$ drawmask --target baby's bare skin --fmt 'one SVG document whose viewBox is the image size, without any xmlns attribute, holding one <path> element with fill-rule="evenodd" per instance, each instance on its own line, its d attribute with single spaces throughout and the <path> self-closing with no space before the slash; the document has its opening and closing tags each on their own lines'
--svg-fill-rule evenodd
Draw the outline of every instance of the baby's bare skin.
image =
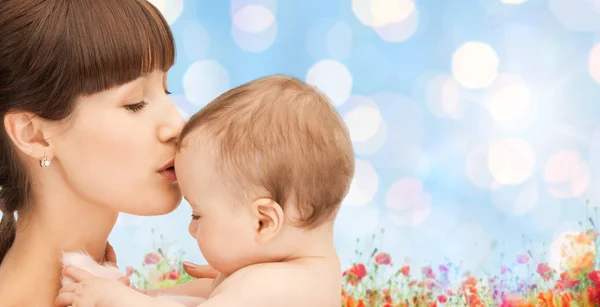
<svg viewBox="0 0 600 307">
<path fill-rule="evenodd" d="M 200 303 L 199 307 L 237 307 L 261 307 L 265 306 L 298 307 L 312 306 L 317 307 L 338 307 L 340 303 L 339 291 L 341 283 L 341 273 L 340 264 L 337 255 L 333 254 L 328 257 L 305 258 L 286 262 L 257 264 L 246 267 L 223 279 L 209 296 L 207 301 Z M 152 306 L 173 307 L 179 307 L 184 306 L 173 302 L 154 301 Z M 195 288 L 189 287 L 188 291 L 197 291 L 206 286 L 205 284 Z M 141 302 L 133 300 L 127 303 L 134 307 Z M 178 292 L 179 294 L 194 295 L 194 293 L 184 293 Z M 167 294 L 169 289 L 160 293 Z"/>
</svg>

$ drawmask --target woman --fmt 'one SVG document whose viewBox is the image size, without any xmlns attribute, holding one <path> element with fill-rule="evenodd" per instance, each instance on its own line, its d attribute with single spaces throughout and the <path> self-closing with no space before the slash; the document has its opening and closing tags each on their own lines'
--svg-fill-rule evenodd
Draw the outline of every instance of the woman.
<svg viewBox="0 0 600 307">
<path fill-rule="evenodd" d="M 0 225 L 0 294 L 3 306 L 53 306 L 60 284 L 60 251 L 85 250 L 98 261 L 103 261 L 108 236 L 116 221 L 119 212 L 145 216 L 166 214 L 174 210 L 182 200 L 172 168 L 177 137 L 184 122 L 167 95 L 167 72 L 174 63 L 175 54 L 173 37 L 168 25 L 157 9 L 144 0 L 1 0 L 0 5 L 0 114 L 4 123 L 0 139 L 0 205 L 3 215 Z"/>
</svg>

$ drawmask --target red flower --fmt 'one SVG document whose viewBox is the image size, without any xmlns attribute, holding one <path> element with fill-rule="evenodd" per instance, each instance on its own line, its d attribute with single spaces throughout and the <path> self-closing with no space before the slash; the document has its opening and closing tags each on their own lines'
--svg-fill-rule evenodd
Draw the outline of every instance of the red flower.
<svg viewBox="0 0 600 307">
<path fill-rule="evenodd" d="M 439 298 L 437 298 L 440 303 L 446 303 L 448 299 L 445 295 L 442 294 L 437 297 Z"/>
<path fill-rule="evenodd" d="M 375 256 L 375 262 L 380 265 L 391 265 L 392 263 L 391 256 L 383 251 Z"/>
<path fill-rule="evenodd" d="M 579 284 L 579 280 L 571 278 L 566 272 L 564 272 L 560 274 L 561 279 L 556 281 L 556 288 L 561 291 L 563 291 L 567 289 L 573 288 Z"/>
<path fill-rule="evenodd" d="M 537 267 L 536 272 L 542 277 L 544 281 L 548 281 L 552 276 L 553 271 L 548 265 L 544 263 L 540 263 Z"/>
<path fill-rule="evenodd" d="M 178 280 L 180 275 L 180 273 L 176 271 L 172 271 L 171 273 L 170 271 L 169 278 L 171 280 Z"/>
<path fill-rule="evenodd" d="M 129 266 L 127 266 L 126 269 L 126 274 L 128 278 L 129 276 L 130 278 L 131 274 L 132 276 L 135 270 L 133 267 Z"/>
<path fill-rule="evenodd" d="M 595 284 L 600 284 L 600 270 L 596 270 L 591 272 L 588 274 L 589 279 Z"/>
<path fill-rule="evenodd" d="M 161 256 L 159 254 L 155 253 L 149 253 L 145 255 L 144 260 L 144 265 L 154 265 L 159 263 L 160 261 Z"/>
<path fill-rule="evenodd" d="M 348 270 L 344 272 L 343 276 L 348 276 L 348 282 L 352 285 L 357 285 L 360 280 L 366 276 L 367 272 L 365 267 L 362 263 L 358 263 Z"/>
<path fill-rule="evenodd" d="M 410 266 L 403 266 L 401 269 L 401 273 L 406 277 L 408 277 L 410 272 Z"/>
<path fill-rule="evenodd" d="M 588 301 L 594 306 L 596 306 L 600 305 L 600 287 L 596 286 L 591 286 L 587 288 Z"/>
</svg>

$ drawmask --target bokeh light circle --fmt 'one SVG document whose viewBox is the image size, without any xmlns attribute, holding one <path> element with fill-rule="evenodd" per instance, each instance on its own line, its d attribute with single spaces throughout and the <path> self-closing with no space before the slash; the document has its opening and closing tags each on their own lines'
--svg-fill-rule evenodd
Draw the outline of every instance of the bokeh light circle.
<svg viewBox="0 0 600 307">
<path fill-rule="evenodd" d="M 469 89 L 479 89 L 484 88 L 492 84 L 498 73 L 499 59 L 495 50 L 490 46 L 482 42 L 467 42 L 459 47 L 454 53 L 452 57 L 452 74 L 463 87 Z"/>
<path fill-rule="evenodd" d="M 308 71 L 306 77 L 306 81 L 307 83 L 316 87 L 327 95 L 335 106 L 340 106 L 349 98 L 352 88 L 352 77 L 347 67 L 339 61 L 331 60 L 321 60 L 313 65 Z"/>
<path fill-rule="evenodd" d="M 373 166 L 367 160 L 356 159 L 355 164 L 355 173 L 348 193 L 343 202 L 343 206 L 362 206 L 366 205 L 372 201 L 378 189 L 379 183 L 379 178 Z"/>
<path fill-rule="evenodd" d="M 535 155 L 530 145 L 522 139 L 514 138 L 506 138 L 493 143 L 490 147 L 488 158 L 488 167 L 493 177 L 498 183 L 506 185 L 515 185 L 521 183 L 531 176 L 533 170 L 535 165 Z"/>
<path fill-rule="evenodd" d="M 573 151 L 567 150 L 561 150 L 550 157 L 546 164 L 544 172 L 544 178 L 550 192 L 554 197 L 561 198 L 572 198 L 580 196 L 589 187 L 590 181 L 590 168 L 588 163 L 582 160 L 579 154 Z"/>
<path fill-rule="evenodd" d="M 147 0 L 151 3 L 161 12 L 168 24 L 173 24 L 180 17 L 183 11 L 184 7 L 184 0 Z"/>
<path fill-rule="evenodd" d="M 386 204 L 388 209 L 392 215 L 392 219 L 398 224 L 404 226 L 415 226 L 420 224 L 428 217 L 431 212 L 431 195 L 425 189 L 421 181 L 415 178 L 406 178 L 394 182 L 390 187 L 386 195 Z"/>
<path fill-rule="evenodd" d="M 229 89 L 229 75 L 226 69 L 217 62 L 210 60 L 205 61 L 199 61 L 192 64 L 185 73 L 183 77 L 183 85 L 186 99 L 191 103 L 198 106 L 204 106 L 217 97 Z"/>
</svg>

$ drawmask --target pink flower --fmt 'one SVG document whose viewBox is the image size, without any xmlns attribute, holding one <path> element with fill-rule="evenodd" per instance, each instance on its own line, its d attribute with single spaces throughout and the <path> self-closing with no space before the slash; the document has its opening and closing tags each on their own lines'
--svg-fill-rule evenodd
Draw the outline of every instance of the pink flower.
<svg viewBox="0 0 600 307">
<path fill-rule="evenodd" d="M 149 253 L 145 255 L 144 261 L 144 265 L 154 265 L 159 263 L 161 258 L 159 254 L 155 253 Z"/>
<path fill-rule="evenodd" d="M 508 271 L 508 267 L 503 265 L 502 267 L 501 265 L 501 273 L 502 275 L 506 273 Z"/>
<path fill-rule="evenodd" d="M 431 279 L 435 279 L 436 278 L 431 267 L 427 266 L 428 267 L 423 267 L 422 269 L 423 275 L 424 273 L 426 277 Z"/>
<path fill-rule="evenodd" d="M 381 252 L 375 256 L 375 262 L 380 265 L 391 265 L 392 262 L 391 257 L 390 255 L 384 252 Z"/>
<path fill-rule="evenodd" d="M 527 264 L 529 261 L 529 256 L 525 255 L 526 254 L 522 254 L 518 256 L 516 261 L 518 262 L 516 263 L 523 264 Z"/>
</svg>

